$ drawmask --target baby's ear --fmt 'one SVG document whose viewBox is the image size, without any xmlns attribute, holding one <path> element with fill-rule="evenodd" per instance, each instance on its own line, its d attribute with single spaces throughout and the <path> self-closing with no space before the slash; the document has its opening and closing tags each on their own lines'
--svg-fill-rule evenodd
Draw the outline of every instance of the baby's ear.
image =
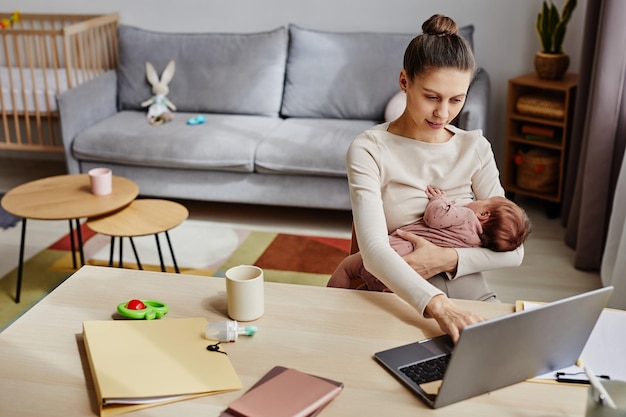
<svg viewBox="0 0 626 417">
<path fill-rule="evenodd" d="M 483 209 L 480 213 L 477 213 L 478 218 L 482 220 L 484 220 L 488 219 L 491 215 L 491 211 L 487 209 Z"/>
<path fill-rule="evenodd" d="M 159 83 L 159 81 L 157 73 L 154 67 L 150 62 L 146 62 L 146 72 L 147 78 L 150 84 L 154 86 L 155 85 Z"/>
</svg>

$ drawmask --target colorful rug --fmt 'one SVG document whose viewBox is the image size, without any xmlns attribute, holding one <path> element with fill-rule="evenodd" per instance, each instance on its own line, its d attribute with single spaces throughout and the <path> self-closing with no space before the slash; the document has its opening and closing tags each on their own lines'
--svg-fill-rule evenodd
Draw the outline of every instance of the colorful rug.
<svg viewBox="0 0 626 417">
<path fill-rule="evenodd" d="M 211 277 L 223 275 L 228 268 L 242 264 L 253 264 L 263 268 L 266 281 L 308 285 L 325 286 L 334 269 L 347 254 L 350 246 L 350 239 L 295 235 L 264 231 L 244 230 L 217 223 L 189 220 L 169 232 L 177 263 L 181 273 Z M 21 301 L 18 305 L 14 302 L 17 268 L 0 279 L 0 331 L 62 282 L 74 272 L 69 234 L 66 235 L 27 261 L 24 266 Z M 84 241 L 84 251 L 87 264 L 105 266 L 109 265 L 110 238 L 94 233 L 83 224 L 81 229 Z M 134 239 L 135 244 L 143 269 L 157 271 L 161 269 L 154 235 Z M 129 240 L 124 238 L 123 249 L 123 268 L 138 269 Z M 167 272 L 175 272 L 165 235 L 161 234 L 159 239 Z M 114 254 L 114 266 L 118 267 L 119 247 L 116 239 Z"/>
</svg>

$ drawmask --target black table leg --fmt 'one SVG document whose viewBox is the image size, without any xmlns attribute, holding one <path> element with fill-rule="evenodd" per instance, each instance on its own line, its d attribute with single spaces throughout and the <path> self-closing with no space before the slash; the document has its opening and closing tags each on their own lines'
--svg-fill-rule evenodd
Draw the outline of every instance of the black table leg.
<svg viewBox="0 0 626 417">
<path fill-rule="evenodd" d="M 120 236 L 119 239 L 119 259 L 118 268 L 122 268 L 123 266 L 123 237 Z"/>
<path fill-rule="evenodd" d="M 15 302 L 20 303 L 23 270 L 24 254 L 25 244 L 26 222 L 27 218 L 22 218 L 22 228 L 20 246 L 19 256 L 18 271 L 16 289 L 16 293 Z"/>
<path fill-rule="evenodd" d="M 169 247 L 173 262 L 175 270 L 176 273 L 180 273 L 176 260 L 171 242 L 168 231 L 165 231 L 165 233 Z"/>
<path fill-rule="evenodd" d="M 69 218 L 69 229 L 70 235 L 69 233 L 70 240 L 71 254 L 73 265 L 73 269 L 77 269 L 76 256 L 76 249 L 74 233 L 73 226 L 73 220 Z"/>
<path fill-rule="evenodd" d="M 138 253 L 135 246 L 134 241 L 132 237 L 129 237 L 129 238 L 131 245 L 137 264 L 139 270 L 143 270 L 143 268 L 138 256 Z"/>
<path fill-rule="evenodd" d="M 158 236 L 158 234 L 155 234 L 156 243 L 158 251 L 161 267 L 162 272 L 166 272 L 166 268 L 165 267 L 162 253 L 160 243 Z"/>
<path fill-rule="evenodd" d="M 85 265 L 84 253 L 83 248 L 83 243 L 81 227 L 80 223 L 80 219 L 76 219 L 77 238 L 80 257 L 81 266 Z"/>
<path fill-rule="evenodd" d="M 110 241 L 110 253 L 109 262 L 108 266 L 113 268 L 114 245 L 115 247 L 115 237 L 113 236 L 111 236 Z"/>
</svg>

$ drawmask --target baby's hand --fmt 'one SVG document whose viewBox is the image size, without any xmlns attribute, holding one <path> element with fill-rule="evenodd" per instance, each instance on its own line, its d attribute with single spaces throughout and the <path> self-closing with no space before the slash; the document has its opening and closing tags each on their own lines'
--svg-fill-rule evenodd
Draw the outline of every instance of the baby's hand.
<svg viewBox="0 0 626 417">
<path fill-rule="evenodd" d="M 426 190 L 426 194 L 429 199 L 430 200 L 436 197 L 445 197 L 446 193 L 442 190 L 431 185 L 428 185 Z"/>
</svg>

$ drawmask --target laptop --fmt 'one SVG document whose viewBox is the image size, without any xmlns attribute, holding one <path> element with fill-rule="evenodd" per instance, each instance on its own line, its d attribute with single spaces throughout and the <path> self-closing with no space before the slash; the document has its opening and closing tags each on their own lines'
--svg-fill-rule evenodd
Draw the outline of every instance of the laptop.
<svg viewBox="0 0 626 417">
<path fill-rule="evenodd" d="M 601 313 L 612 293 L 614 287 L 605 287 L 523 311 L 505 315 L 467 326 L 463 329 L 456 346 L 447 335 L 424 340 L 375 353 L 374 359 L 431 407 L 439 408 L 575 364 L 579 357 Z M 437 375 L 437 369 L 441 369 L 443 376 Z"/>
</svg>

